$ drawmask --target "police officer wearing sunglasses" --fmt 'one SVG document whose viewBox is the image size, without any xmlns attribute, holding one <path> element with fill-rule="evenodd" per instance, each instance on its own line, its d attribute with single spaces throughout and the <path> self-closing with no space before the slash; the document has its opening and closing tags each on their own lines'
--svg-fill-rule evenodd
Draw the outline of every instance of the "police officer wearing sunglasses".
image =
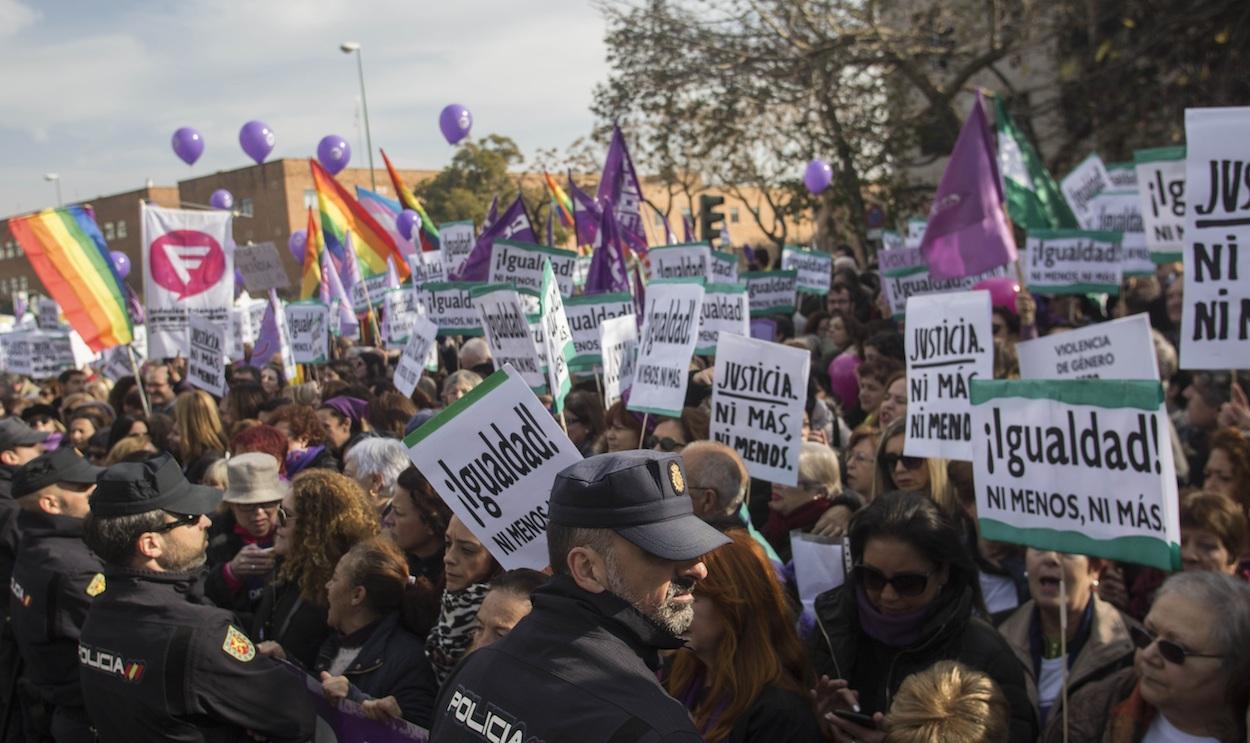
<svg viewBox="0 0 1250 743">
<path fill-rule="evenodd" d="M 248 731 L 271 741 L 303 741 L 312 735 L 313 711 L 302 680 L 269 658 L 259 655 L 250 639 L 234 624 L 231 612 L 208 605 L 195 589 L 206 556 L 208 519 L 222 495 L 212 488 L 190 485 L 171 456 L 161 454 L 141 463 L 121 463 L 100 473 L 84 527 L 84 541 L 106 563 L 103 591 L 95 597 L 80 637 L 78 656 L 83 697 L 90 718 L 102 741 L 177 740 L 191 741 L 248 740 Z"/>
<path fill-rule="evenodd" d="M 919 494 L 895 492 L 880 496 L 855 514 L 849 528 L 850 552 L 854 566 L 847 582 L 815 599 L 818 630 L 813 637 L 812 656 L 817 674 L 822 677 L 817 689 L 822 715 L 836 741 L 879 741 L 884 737 L 879 725 L 904 679 L 942 660 L 955 660 L 989 675 L 1002 690 L 1011 707 L 1010 741 L 1035 741 L 1038 731 L 1036 716 L 1026 690 L 1024 674 L 1005 640 L 975 612 L 984 610 L 976 568 L 950 516 L 930 498 Z M 836 716 L 838 712 L 856 711 L 873 719 L 858 723 Z"/>
</svg>

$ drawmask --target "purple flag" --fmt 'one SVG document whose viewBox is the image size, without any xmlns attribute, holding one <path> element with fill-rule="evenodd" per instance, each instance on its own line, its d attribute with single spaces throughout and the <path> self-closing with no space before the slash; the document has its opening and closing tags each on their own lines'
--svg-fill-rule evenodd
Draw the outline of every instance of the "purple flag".
<svg viewBox="0 0 1250 743">
<path fill-rule="evenodd" d="M 584 290 L 584 294 L 594 294 L 608 292 L 629 292 L 628 274 L 623 249 L 612 209 L 603 209 L 601 223 L 594 246 L 590 265 Z"/>
<path fill-rule="evenodd" d="M 351 231 L 347 230 L 344 242 L 344 259 L 340 271 L 340 278 L 345 289 L 351 292 L 351 288 L 363 283 L 363 278 L 360 269 L 358 257 L 354 249 L 354 244 Z"/>
<path fill-rule="evenodd" d="M 331 257 L 327 250 L 322 252 L 322 262 L 323 290 L 327 293 L 323 299 L 332 309 L 337 308 L 339 327 L 339 335 L 359 335 L 359 322 L 354 312 L 353 304 L 350 298 L 346 293 L 336 271 L 332 270 Z"/>
<path fill-rule="evenodd" d="M 611 206 L 615 212 L 616 222 L 622 238 L 638 254 L 645 255 L 648 248 L 641 209 L 642 197 L 637 174 L 629 154 L 620 127 L 614 125 L 612 138 L 606 158 L 597 196 L 599 203 Z"/>
<path fill-rule="evenodd" d="M 486 216 L 482 224 L 481 232 L 485 232 L 489 227 L 490 225 L 494 224 L 498 217 L 498 205 L 499 199 L 498 195 L 494 195 Z"/>
<path fill-rule="evenodd" d="M 270 295 L 257 338 L 254 344 L 249 364 L 254 367 L 260 368 L 270 363 L 274 356 L 281 353 L 281 341 L 275 313 L 281 310 L 277 306 L 276 292 L 270 289 Z"/>
<path fill-rule="evenodd" d="M 601 217 L 601 209 L 594 199 L 574 183 L 570 170 L 568 178 L 569 193 L 574 203 L 574 218 L 577 242 L 578 246 L 589 245 L 594 245 Z"/>
<path fill-rule="evenodd" d="M 683 243 L 689 243 L 694 242 L 694 227 L 692 217 L 689 215 L 683 214 L 682 220 L 683 224 Z"/>
<path fill-rule="evenodd" d="M 500 217 L 481 232 L 471 252 L 466 258 L 461 270 L 453 279 L 459 281 L 486 281 L 488 276 L 490 259 L 494 241 L 498 239 L 508 239 L 537 244 L 537 239 L 520 194 L 515 201 Z"/>
<path fill-rule="evenodd" d="M 1017 260 L 1017 248 L 1003 208 L 1001 188 L 991 136 L 980 93 L 974 107 L 963 126 L 937 191 L 920 247 L 934 279 L 951 279 L 980 273 Z"/>
<path fill-rule="evenodd" d="M 131 317 L 132 322 L 136 324 L 141 324 L 145 323 L 145 312 L 143 303 L 129 285 L 122 282 L 125 289 L 127 309 Z M 21 320 L 21 315 L 16 315 L 17 319 Z"/>
</svg>

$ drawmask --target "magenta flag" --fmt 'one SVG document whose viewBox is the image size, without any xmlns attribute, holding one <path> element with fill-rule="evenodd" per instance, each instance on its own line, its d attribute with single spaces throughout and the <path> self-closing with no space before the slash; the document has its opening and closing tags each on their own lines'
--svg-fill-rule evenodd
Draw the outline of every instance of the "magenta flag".
<svg viewBox="0 0 1250 743">
<path fill-rule="evenodd" d="M 614 209 L 617 228 L 622 239 L 637 255 L 645 255 L 648 248 L 641 207 L 642 195 L 639 180 L 620 128 L 614 125 L 612 138 L 605 161 L 596 200 L 605 207 Z"/>
<path fill-rule="evenodd" d="M 576 185 L 572 178 L 570 170 L 568 177 L 568 191 L 574 203 L 574 217 L 577 242 L 578 246 L 594 245 L 601 220 L 600 207 L 591 196 Z"/>
<path fill-rule="evenodd" d="M 604 208 L 601 213 L 601 223 L 597 233 L 584 291 L 585 295 L 609 292 L 629 292 L 629 286 L 623 246 L 613 210 Z"/>
<path fill-rule="evenodd" d="M 951 279 L 980 273 L 1017 260 L 1017 250 L 1004 208 L 1000 182 L 989 128 L 982 99 L 978 92 L 976 104 L 961 131 L 937 191 L 920 247 L 934 279 Z"/>
<path fill-rule="evenodd" d="M 270 363 L 274 356 L 281 353 L 281 342 L 280 333 L 277 322 L 276 313 L 282 311 L 277 299 L 275 291 L 271 289 L 269 298 L 258 335 L 249 361 L 250 366 L 261 368 Z"/>
<path fill-rule="evenodd" d="M 494 241 L 498 239 L 511 240 L 536 244 L 538 241 L 522 199 L 519 194 L 512 205 L 501 215 L 481 232 L 474 246 L 457 275 L 452 278 L 457 281 L 486 281 L 489 273 L 489 267 Z"/>
</svg>

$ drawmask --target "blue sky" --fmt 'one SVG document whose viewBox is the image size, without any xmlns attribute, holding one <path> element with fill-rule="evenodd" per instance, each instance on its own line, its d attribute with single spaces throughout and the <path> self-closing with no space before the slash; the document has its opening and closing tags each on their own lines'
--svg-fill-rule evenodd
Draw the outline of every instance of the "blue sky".
<svg viewBox="0 0 1250 743">
<path fill-rule="evenodd" d="M 270 158 L 312 156 L 319 138 L 332 132 L 347 138 L 353 149 L 353 166 L 367 165 L 358 115 L 359 86 L 354 58 L 339 51 L 340 41 L 361 42 L 374 148 L 384 147 L 401 168 L 437 169 L 454 154 L 438 132 L 437 115 L 446 103 L 460 102 L 474 113 L 474 136 L 500 132 L 515 139 L 528 157 L 539 148 L 563 148 L 590 131 L 594 122 L 589 110 L 593 85 L 607 77 L 603 19 L 587 0 L 456 0 L 449 2 L 398 0 L 181 0 L 177 2 L 0 0 L 0 209 L 2 216 L 55 205 L 55 190 L 43 174 L 59 172 L 66 202 L 141 187 L 147 179 L 168 186 L 183 178 L 241 167 L 251 162 L 238 146 L 238 128 L 249 119 L 263 120 L 277 133 L 277 144 Z M 170 150 L 171 132 L 183 125 L 197 127 L 207 140 L 204 154 L 192 169 L 184 165 Z"/>
</svg>

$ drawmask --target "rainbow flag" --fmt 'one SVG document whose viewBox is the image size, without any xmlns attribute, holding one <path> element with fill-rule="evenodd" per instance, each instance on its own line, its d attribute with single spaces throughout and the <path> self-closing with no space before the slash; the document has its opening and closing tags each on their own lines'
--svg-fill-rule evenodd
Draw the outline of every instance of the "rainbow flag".
<svg viewBox="0 0 1250 743">
<path fill-rule="evenodd" d="M 319 258 L 325 246 L 323 237 L 312 208 L 308 207 L 307 238 L 302 269 L 299 298 L 304 301 L 319 296 L 321 289 L 322 280 L 319 262 Z"/>
<path fill-rule="evenodd" d="M 404 208 L 411 209 L 421 217 L 421 251 L 426 252 L 439 249 L 440 245 L 440 235 L 436 224 L 428 215 L 416 195 L 402 182 L 397 170 L 389 159 L 384 150 L 380 151 L 397 195 Z"/>
<path fill-rule="evenodd" d="M 553 206 L 559 214 L 562 222 L 567 228 L 575 226 L 574 217 L 574 204 L 570 197 L 548 173 L 544 171 L 544 176 L 548 190 L 551 196 Z"/>
<path fill-rule="evenodd" d="M 390 235 L 357 201 L 348 191 L 344 188 L 314 159 L 309 159 L 319 205 L 322 233 L 327 248 L 332 255 L 345 256 L 344 248 L 348 232 L 352 233 L 360 260 L 364 262 L 370 275 L 386 271 L 386 258 L 394 257 L 401 280 L 406 280 L 410 272 L 399 247 Z"/>
<path fill-rule="evenodd" d="M 132 322 L 126 310 L 126 297 L 121 278 L 117 273 L 102 234 L 89 211 L 79 205 L 65 208 L 51 209 L 9 220 L 10 230 L 28 257 L 36 273 L 53 299 L 59 304 L 71 326 L 94 352 L 130 343 L 133 339 Z"/>
</svg>

